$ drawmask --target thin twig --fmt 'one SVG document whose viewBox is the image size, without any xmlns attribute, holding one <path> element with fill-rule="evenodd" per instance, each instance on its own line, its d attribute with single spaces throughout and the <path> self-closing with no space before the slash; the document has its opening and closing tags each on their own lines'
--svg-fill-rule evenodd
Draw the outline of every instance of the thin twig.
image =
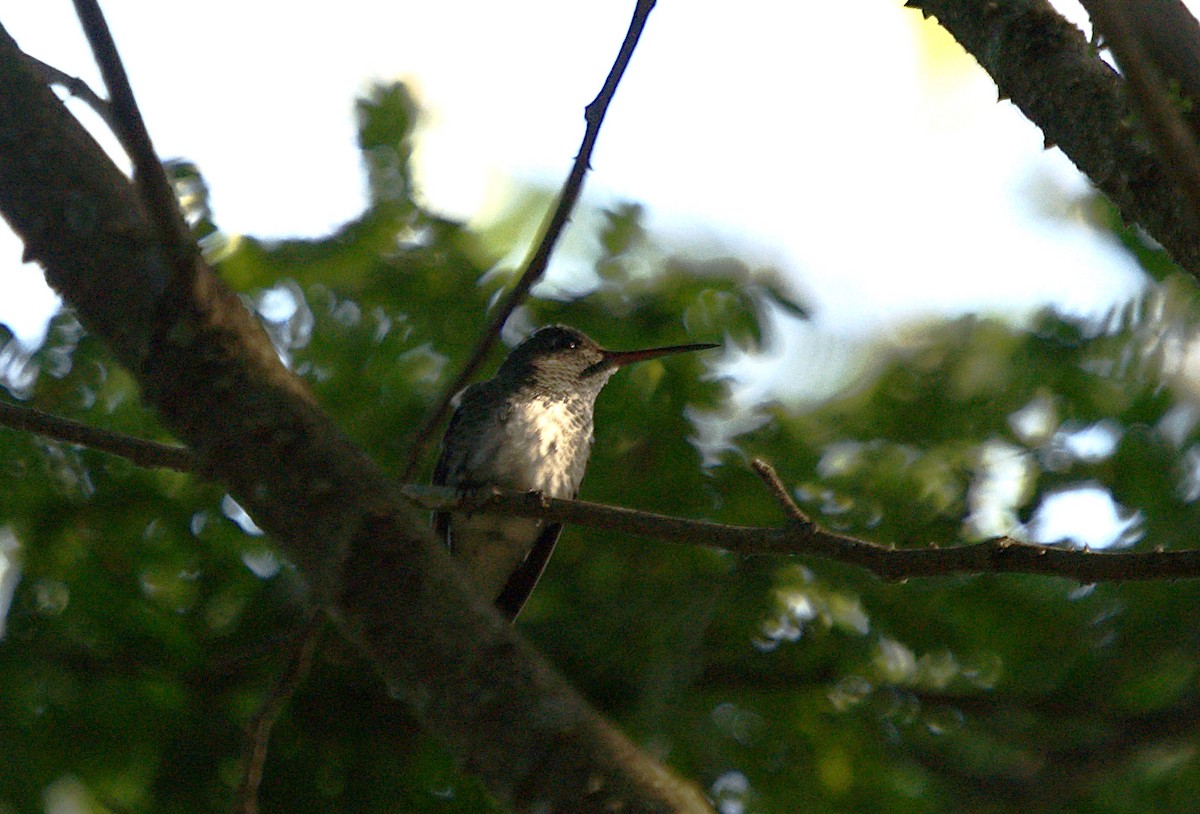
<svg viewBox="0 0 1200 814">
<path fill-rule="evenodd" d="M 1188 203 L 1192 219 L 1200 219 L 1200 158 L 1196 138 L 1184 120 L 1177 105 L 1166 91 L 1165 77 L 1159 71 L 1127 17 L 1127 4 L 1112 0 L 1081 0 L 1117 60 L 1134 103 L 1141 114 L 1166 170 Z"/>
<path fill-rule="evenodd" d="M 82 100 L 97 113 L 114 133 L 117 127 L 111 104 L 93 91 L 89 85 L 81 79 L 66 73 L 57 68 L 41 61 L 26 53 L 25 58 L 41 72 L 47 83 L 63 87 L 73 96 Z"/>
<path fill-rule="evenodd" d="M 1200 579 L 1200 551 L 1103 552 L 1037 545 L 1006 538 L 946 547 L 898 548 L 827 531 L 811 523 L 791 523 L 779 528 L 733 525 L 675 517 L 588 502 L 551 499 L 535 493 L 506 493 L 463 495 L 453 488 L 409 485 L 401 488 L 401 496 L 419 507 L 434 511 L 450 511 L 469 504 L 474 512 L 527 517 L 606 530 L 666 542 L 694 545 L 745 555 L 782 555 L 813 556 L 857 566 L 883 579 L 893 581 L 922 577 L 996 573 L 1018 573 L 1069 578 L 1081 583 Z"/>
<path fill-rule="evenodd" d="M 126 458 L 136 465 L 148 468 L 164 468 L 186 473 L 198 472 L 198 463 L 191 451 L 184 447 L 159 443 L 89 426 L 80 422 L 52 415 L 33 408 L 0 401 L 0 425 L 37 434 Z"/>
<path fill-rule="evenodd" d="M 793 500 L 786 487 L 773 467 L 763 459 L 755 458 L 751 463 L 751 467 L 764 483 L 768 491 L 780 506 L 788 518 L 794 521 L 805 524 L 811 524 L 811 520 L 799 507 Z"/>
<path fill-rule="evenodd" d="M 237 791 L 234 810 L 236 814 L 258 814 L 258 794 L 263 776 L 272 728 L 288 702 L 310 671 L 314 654 L 326 621 L 324 614 L 315 611 L 291 644 L 288 660 L 247 727 L 242 778 Z"/>
<path fill-rule="evenodd" d="M 169 292 L 188 290 L 198 256 L 197 249 L 179 209 L 176 196 L 155 150 L 136 101 L 124 67 L 102 12 L 96 0 L 74 0 L 74 5 L 108 91 L 112 113 L 111 127 L 133 164 L 135 182 L 168 257 L 173 278 L 167 288 Z"/>
<path fill-rule="evenodd" d="M 603 86 L 597 96 L 585 109 L 586 128 L 580 149 L 548 220 L 541 239 L 526 263 L 526 270 L 502 303 L 488 328 L 479 339 L 463 367 L 444 391 L 438 403 L 414 437 L 402 479 L 408 481 L 414 477 L 425 453 L 431 445 L 434 432 L 448 414 L 452 399 L 472 378 L 497 340 L 504 325 L 515 309 L 526 299 L 531 288 L 544 274 L 555 246 L 580 195 L 596 141 L 607 110 L 635 49 L 647 19 L 655 4 L 655 0 L 638 0 L 627 34 Z"/>
</svg>

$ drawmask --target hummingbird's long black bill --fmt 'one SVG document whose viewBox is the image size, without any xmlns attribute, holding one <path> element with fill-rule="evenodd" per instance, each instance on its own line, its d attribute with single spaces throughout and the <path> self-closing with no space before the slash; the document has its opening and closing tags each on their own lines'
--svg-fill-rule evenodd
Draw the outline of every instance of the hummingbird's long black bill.
<svg viewBox="0 0 1200 814">
<path fill-rule="evenodd" d="M 708 343 L 691 344 L 625 351 L 602 350 L 603 360 L 583 371 L 585 376 L 607 369 L 619 368 L 628 365 L 667 355 L 705 350 L 720 347 L 718 344 Z"/>
</svg>

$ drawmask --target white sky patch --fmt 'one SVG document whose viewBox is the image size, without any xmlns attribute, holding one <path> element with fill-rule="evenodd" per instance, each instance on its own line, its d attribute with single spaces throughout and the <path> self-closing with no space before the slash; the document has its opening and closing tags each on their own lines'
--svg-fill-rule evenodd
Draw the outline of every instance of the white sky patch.
<svg viewBox="0 0 1200 814">
<path fill-rule="evenodd" d="M 1114 454 L 1123 435 L 1123 429 L 1114 421 L 1105 419 L 1085 426 L 1067 423 L 1055 435 L 1055 443 L 1061 445 L 1062 449 L 1076 461 L 1092 464 L 1106 460 Z"/>
<path fill-rule="evenodd" d="M 998 439 L 991 439 L 981 446 L 975 475 L 968 489 L 967 497 L 968 513 L 964 521 L 964 535 L 969 539 L 977 540 L 1012 534 L 1020 525 L 1018 511 L 1025 501 L 1036 473 L 1031 454 L 1022 448 Z"/>
<path fill-rule="evenodd" d="M 1200 404 L 1189 400 L 1181 400 L 1167 410 L 1155 426 L 1155 430 L 1169 442 L 1177 447 L 1182 446 L 1188 439 L 1200 420 Z"/>
<path fill-rule="evenodd" d="M 1192 503 L 1200 498 L 1200 445 L 1193 445 L 1184 451 L 1180 464 L 1182 472 L 1177 488 L 1177 493 L 1180 499 L 1186 503 Z"/>
<path fill-rule="evenodd" d="M 87 788 L 82 781 L 72 775 L 65 775 L 50 783 L 43 791 L 44 814 L 87 814 L 96 808 Z"/>
<path fill-rule="evenodd" d="M 1117 504 L 1106 488 L 1096 483 L 1089 482 L 1047 494 L 1043 498 L 1026 529 L 1027 539 L 1044 544 L 1067 542 L 1093 549 L 1103 549 L 1129 546 L 1138 541 L 1143 533 L 1143 517 L 1140 511 L 1130 512 Z"/>
<path fill-rule="evenodd" d="M 254 522 L 250 516 L 238 502 L 231 496 L 227 494 L 222 498 L 221 505 L 222 512 L 248 535 L 255 536 L 260 536 L 265 533 Z"/>
<path fill-rule="evenodd" d="M 1008 416 L 1009 427 L 1021 442 L 1030 446 L 1039 446 L 1050 438 L 1059 421 L 1059 416 L 1056 400 L 1052 394 L 1040 389 L 1033 399 L 1025 405 Z"/>
<path fill-rule="evenodd" d="M 685 241 L 700 236 L 736 254 L 770 259 L 811 293 L 821 324 L 844 335 L 875 331 L 899 318 L 982 310 L 1024 313 L 1048 301 L 1089 314 L 1132 292 L 1140 281 L 1128 257 L 1069 207 L 1046 218 L 1046 191 L 1058 202 L 1086 192 L 1087 184 L 1057 150 L 1044 151 L 1040 133 L 1008 103 L 998 103 L 991 80 L 952 44 L 929 45 L 936 24 L 899 5 L 869 0 L 781 3 L 751 0 L 731 16 L 726 3 L 699 0 L 656 8 L 601 132 L 585 195 L 645 201 L 651 222 Z M 427 109 L 416 161 L 419 181 L 430 206 L 461 218 L 477 214 L 515 179 L 557 186 L 565 175 L 583 132 L 583 108 L 599 88 L 626 30 L 632 5 L 597 0 L 415 3 L 350 0 L 323 6 L 211 0 L 202 7 L 110 0 L 104 6 L 160 155 L 193 159 L 208 180 L 216 219 L 226 231 L 264 236 L 321 235 L 361 212 L 365 199 L 352 113 L 354 96 L 372 79 L 408 78 Z M 0 17 L 25 50 L 100 89 L 100 80 L 68 3 L 0 0 Z M 0 239 L 0 287 L 18 293 L 4 266 L 18 265 L 19 244 Z M 46 308 L 45 294 L 37 308 L 12 305 L 19 297 L 0 297 L 0 321 Z"/>
</svg>

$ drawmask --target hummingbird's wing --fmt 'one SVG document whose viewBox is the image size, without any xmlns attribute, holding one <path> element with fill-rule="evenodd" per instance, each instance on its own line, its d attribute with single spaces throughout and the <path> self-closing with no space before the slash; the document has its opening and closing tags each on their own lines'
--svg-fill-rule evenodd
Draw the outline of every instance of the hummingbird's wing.
<svg viewBox="0 0 1200 814">
<path fill-rule="evenodd" d="M 461 467 L 465 449 L 461 440 L 462 434 L 459 426 L 463 420 L 462 400 L 467 396 L 472 387 L 467 387 L 455 397 L 460 403 L 452 414 L 443 437 L 441 452 L 435 466 L 431 481 L 435 485 L 448 485 L 457 469 Z"/>
<path fill-rule="evenodd" d="M 542 530 L 525 560 L 517 570 L 510 576 L 495 603 L 498 609 L 510 620 L 515 620 L 540 578 L 552 554 L 563 528 L 561 523 L 550 524 Z"/>
<path fill-rule="evenodd" d="M 450 442 L 456 437 L 454 430 L 459 420 L 461 410 L 456 410 L 452 415 L 444 437 L 442 451 L 436 463 L 431 480 L 433 485 L 443 486 L 448 485 L 449 477 L 459 453 Z M 450 542 L 449 523 L 451 518 L 448 512 L 434 512 L 432 518 L 433 528 L 438 539 L 449 548 Z"/>
<path fill-rule="evenodd" d="M 431 481 L 434 486 L 453 486 L 461 490 L 472 486 L 473 476 L 469 471 L 469 460 L 474 445 L 483 434 L 476 425 L 479 421 L 472 421 L 471 415 L 480 416 L 484 411 L 465 409 L 467 402 L 479 398 L 485 383 L 469 385 L 455 397 L 459 404 L 451 417 L 443 437 L 441 453 L 436 463 Z M 450 514 L 436 511 L 433 516 L 433 526 L 438 539 L 449 547 L 452 541 L 449 530 Z"/>
</svg>

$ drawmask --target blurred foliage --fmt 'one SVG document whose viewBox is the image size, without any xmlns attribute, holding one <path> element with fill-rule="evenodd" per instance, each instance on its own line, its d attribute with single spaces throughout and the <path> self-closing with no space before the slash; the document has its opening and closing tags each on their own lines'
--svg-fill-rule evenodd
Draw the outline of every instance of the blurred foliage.
<svg viewBox="0 0 1200 814">
<path fill-rule="evenodd" d="M 1193 736 L 1200 714 L 1200 588 L 1194 583 L 1081 586 L 1033 576 L 976 576 L 884 584 L 851 568 L 817 560 L 748 558 L 571 528 L 518 624 L 604 712 L 680 771 L 704 784 L 723 812 L 1192 811 L 1200 769 Z M 744 524 L 779 524 L 779 511 L 745 464 L 752 454 L 773 460 L 804 508 L 826 527 L 900 545 L 946 544 L 1004 534 L 1057 543 L 1046 502 L 1087 489 L 1111 501 L 1115 545 L 1186 548 L 1200 525 L 1200 397 L 1191 348 L 1200 316 L 1194 285 L 1162 272 L 1142 299 L 1090 323 L 1045 313 L 1024 327 L 981 317 L 913 326 L 854 391 L 819 406 L 742 405 L 703 357 L 685 356 L 638 365 L 613 378 L 598 402 L 596 447 L 583 495 L 592 500 Z M 0 646 L 0 812 L 39 811 L 53 795 L 76 794 L 88 811 L 225 812 L 239 775 L 243 733 L 307 612 L 302 583 L 218 487 L 22 433 L 0 430 L 0 551 L 18 576 Z M 545 195 L 520 200 L 503 230 L 473 231 L 421 208 L 408 169 L 417 110 L 401 85 L 376 87 L 357 107 L 371 206 L 331 237 L 270 243 L 221 233 L 198 168 L 181 162 L 170 170 L 204 249 L 262 318 L 279 351 L 347 431 L 392 472 L 402 469 L 409 436 L 474 342 L 498 293 L 514 278 L 510 226 L 542 217 Z M 327 636 L 310 675 L 274 730 L 262 795 L 263 812 L 499 811 L 388 696 L 368 666 Z M 515 332 L 554 320 L 577 326 L 612 348 L 713 340 L 753 350 L 766 340 L 766 314 L 804 313 L 775 273 L 730 259 L 669 256 L 643 228 L 640 207 L 625 205 L 579 218 L 598 225 L 514 319 Z M 144 437 L 168 437 L 140 403 L 130 377 L 65 313 L 32 356 L 0 336 L 0 379 L 9 393 L 44 410 Z"/>
</svg>

